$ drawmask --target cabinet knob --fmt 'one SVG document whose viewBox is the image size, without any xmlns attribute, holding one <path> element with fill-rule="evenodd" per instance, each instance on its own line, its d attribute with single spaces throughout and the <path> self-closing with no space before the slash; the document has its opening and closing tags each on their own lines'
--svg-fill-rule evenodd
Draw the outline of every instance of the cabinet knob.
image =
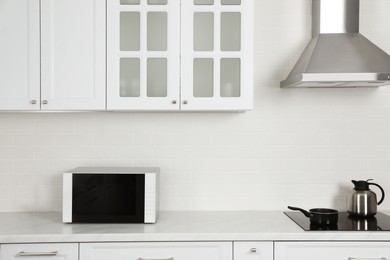
<svg viewBox="0 0 390 260">
<path fill-rule="evenodd" d="M 257 251 L 257 249 L 256 248 L 252 248 L 248 251 L 250 251 L 250 253 L 256 253 Z"/>
<path fill-rule="evenodd" d="M 186 101 L 185 99 L 183 102 L 184 105 L 187 105 L 188 103 L 187 99 Z"/>
<path fill-rule="evenodd" d="M 31 100 L 30 103 L 34 105 L 38 102 L 35 100 Z"/>
<path fill-rule="evenodd" d="M 48 100 L 42 100 L 42 104 L 46 105 L 47 103 L 48 105 Z"/>
</svg>

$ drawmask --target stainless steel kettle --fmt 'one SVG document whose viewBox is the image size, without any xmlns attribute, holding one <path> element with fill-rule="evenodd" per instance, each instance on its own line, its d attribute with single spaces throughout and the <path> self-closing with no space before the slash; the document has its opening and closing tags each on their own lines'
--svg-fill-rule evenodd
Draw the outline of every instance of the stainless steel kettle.
<svg viewBox="0 0 390 260">
<path fill-rule="evenodd" d="M 373 179 L 370 179 L 366 181 L 361 180 L 357 181 L 352 179 L 352 183 L 355 185 L 354 190 L 348 197 L 347 204 L 347 212 L 351 215 L 359 217 L 370 217 L 374 216 L 377 212 L 377 205 L 379 205 L 383 202 L 385 195 L 383 188 L 379 185 L 375 183 L 369 182 Z M 379 188 L 382 194 L 381 199 L 377 203 L 377 197 L 375 193 L 368 188 L 372 185 Z"/>
</svg>

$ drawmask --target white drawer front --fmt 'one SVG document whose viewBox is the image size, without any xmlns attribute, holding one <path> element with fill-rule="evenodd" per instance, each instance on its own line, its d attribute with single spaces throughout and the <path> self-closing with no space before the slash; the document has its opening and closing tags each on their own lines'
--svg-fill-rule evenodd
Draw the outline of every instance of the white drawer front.
<svg viewBox="0 0 390 260">
<path fill-rule="evenodd" d="M 52 244 L 5 244 L 1 245 L 0 252 L 0 260 L 11 260 L 15 259 L 20 260 L 58 260 L 78 260 L 78 243 L 70 244 L 62 244 L 54 243 Z"/>
<path fill-rule="evenodd" d="M 273 242 L 234 242 L 234 260 L 273 260 Z"/>
<path fill-rule="evenodd" d="M 159 243 L 80 243 L 80 260 L 150 260 L 201 260 L 232 260 L 232 243 L 228 242 L 201 242 L 197 243 L 193 242 L 189 243 L 185 242 L 175 242 L 170 243 L 163 242 Z"/>
<path fill-rule="evenodd" d="M 275 260 L 364 260 L 371 259 L 369 260 L 390 259 L 390 243 L 386 242 L 275 242 Z"/>
</svg>

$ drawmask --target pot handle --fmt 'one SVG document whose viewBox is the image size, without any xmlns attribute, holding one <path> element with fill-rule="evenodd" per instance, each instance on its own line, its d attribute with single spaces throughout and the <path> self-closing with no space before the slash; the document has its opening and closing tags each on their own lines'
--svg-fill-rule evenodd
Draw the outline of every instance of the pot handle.
<svg viewBox="0 0 390 260">
<path fill-rule="evenodd" d="M 375 183 L 368 183 L 369 185 L 373 185 L 377 187 L 381 190 L 382 195 L 381 198 L 377 204 L 378 205 L 380 205 L 383 201 L 385 197 L 385 193 L 382 187 L 379 185 Z"/>
<path fill-rule="evenodd" d="M 288 209 L 293 210 L 301 211 L 306 217 L 311 218 L 312 216 L 312 214 L 305 210 L 301 208 L 296 207 L 288 206 Z"/>
</svg>

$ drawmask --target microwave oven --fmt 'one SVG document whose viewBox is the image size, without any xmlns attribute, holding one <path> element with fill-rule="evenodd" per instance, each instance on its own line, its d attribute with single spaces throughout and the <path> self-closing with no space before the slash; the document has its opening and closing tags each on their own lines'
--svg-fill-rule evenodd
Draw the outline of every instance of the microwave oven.
<svg viewBox="0 0 390 260">
<path fill-rule="evenodd" d="M 63 223 L 155 223 L 158 217 L 159 203 L 159 168 L 107 167 L 79 167 L 63 174 Z"/>
</svg>

